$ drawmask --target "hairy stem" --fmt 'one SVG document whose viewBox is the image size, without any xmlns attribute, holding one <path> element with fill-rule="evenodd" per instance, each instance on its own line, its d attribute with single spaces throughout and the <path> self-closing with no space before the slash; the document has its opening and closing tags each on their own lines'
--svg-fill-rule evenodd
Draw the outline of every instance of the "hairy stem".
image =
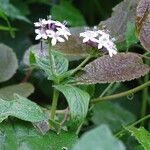
<svg viewBox="0 0 150 150">
<path fill-rule="evenodd" d="M 82 68 L 92 57 L 90 54 L 82 63 L 73 70 L 72 71 L 71 75 L 75 74 L 76 72 L 82 69 Z"/>
<path fill-rule="evenodd" d="M 53 120 L 54 120 L 55 115 L 58 101 L 59 93 L 59 91 L 54 88 L 53 97 L 52 105 L 50 115 L 50 119 Z"/>
<path fill-rule="evenodd" d="M 137 87 L 127 91 L 112 95 L 103 97 L 99 97 L 92 100 L 91 103 L 91 104 L 95 104 L 101 102 L 109 100 L 111 100 L 126 96 L 132 94 L 136 93 L 136 92 L 140 91 L 149 86 L 150 86 L 150 81 L 147 82 Z"/>
</svg>

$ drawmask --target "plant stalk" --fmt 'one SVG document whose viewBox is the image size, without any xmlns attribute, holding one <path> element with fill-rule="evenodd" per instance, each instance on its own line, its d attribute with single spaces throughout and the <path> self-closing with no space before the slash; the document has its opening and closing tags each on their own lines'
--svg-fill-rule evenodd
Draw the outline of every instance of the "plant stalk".
<svg viewBox="0 0 150 150">
<path fill-rule="evenodd" d="M 132 124 L 125 127 L 125 128 L 129 128 L 133 127 L 147 119 L 150 118 L 150 114 L 140 119 Z M 124 133 L 126 130 L 123 128 L 123 129 L 114 135 L 117 137 L 121 137 Z"/>
<path fill-rule="evenodd" d="M 142 103 L 141 114 L 141 118 L 143 118 L 146 114 L 147 105 L 148 95 L 149 97 L 148 92 L 148 87 L 146 87 L 143 91 L 142 99 Z M 149 74 L 148 74 L 144 77 L 144 81 L 145 83 L 149 81 Z M 144 126 L 145 121 L 142 121 L 141 124 L 141 126 Z M 146 59 L 146 63 L 149 63 L 148 59 L 147 61 Z"/>
<path fill-rule="evenodd" d="M 91 104 L 95 104 L 101 102 L 109 100 L 111 100 L 126 96 L 132 94 L 136 93 L 136 92 L 140 91 L 149 86 L 150 86 L 150 81 L 147 82 L 137 87 L 127 91 L 112 95 L 103 97 L 99 97 L 92 100 L 91 103 Z"/>
<path fill-rule="evenodd" d="M 50 119 L 53 120 L 54 120 L 56 112 L 57 104 L 58 103 L 59 91 L 58 90 L 54 88 L 53 97 L 52 105 L 50 115 Z"/>
<path fill-rule="evenodd" d="M 82 68 L 92 57 L 90 54 L 82 63 L 73 70 L 72 69 L 71 75 L 75 74 L 76 72 L 82 69 Z"/>
</svg>

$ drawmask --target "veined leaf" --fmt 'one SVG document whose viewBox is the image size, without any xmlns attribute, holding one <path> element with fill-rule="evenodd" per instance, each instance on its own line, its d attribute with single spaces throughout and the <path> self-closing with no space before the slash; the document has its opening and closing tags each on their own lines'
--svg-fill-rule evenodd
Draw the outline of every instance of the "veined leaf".
<svg viewBox="0 0 150 150">
<path fill-rule="evenodd" d="M 118 54 L 112 57 L 111 57 L 107 55 L 101 57 L 95 60 L 84 67 L 83 70 L 84 72 L 78 78 L 77 76 L 77 80 L 81 85 L 82 83 L 86 84 L 105 83 L 118 82 L 123 81 L 127 81 L 135 79 L 145 75 L 146 74 L 150 71 L 150 67 L 147 65 L 142 63 L 144 62 L 142 60 L 137 54 L 133 53 L 118 53 Z"/>
<path fill-rule="evenodd" d="M 142 127 L 141 127 L 138 129 L 134 127 L 130 128 L 126 128 L 131 134 L 131 135 L 135 137 L 138 141 L 144 148 L 144 150 L 150 150 L 150 132 L 149 132 L 145 129 Z"/>
<path fill-rule="evenodd" d="M 0 57 L 1 55 L 0 64 L 0 82 L 3 82 L 8 80 L 15 74 L 18 67 L 18 63 L 17 58 L 15 54 L 12 49 L 7 46 L 3 44 L 0 44 Z"/>
<path fill-rule="evenodd" d="M 24 97 L 27 97 L 34 92 L 34 88 L 32 84 L 28 83 L 22 83 L 20 84 L 12 85 L 1 88 L 0 89 L 0 98 L 3 99 L 8 100 L 12 100 L 14 98 L 14 94 L 17 94 Z"/>
<path fill-rule="evenodd" d="M 122 142 L 121 141 L 116 139 L 112 134 L 109 128 L 105 125 L 102 125 L 84 134 L 74 147 L 73 150 L 124 150 L 126 149 Z"/>
<path fill-rule="evenodd" d="M 71 118 L 72 122 L 78 123 L 79 124 L 83 122 L 87 114 L 89 103 L 90 98 L 89 94 L 82 90 L 78 88 L 71 85 L 59 85 L 55 86 L 55 88 L 63 93 L 66 98 L 66 99 L 68 103 L 71 114 Z"/>
<path fill-rule="evenodd" d="M 40 106 L 24 97 L 17 95 L 16 95 L 14 99 L 15 100 L 8 101 L 1 99 L 0 100 L 0 122 L 2 122 L 2 121 L 10 116 L 16 117 L 23 120 L 33 122 L 38 122 L 42 121 L 46 119 L 46 117 L 44 113 L 41 109 Z"/>
<path fill-rule="evenodd" d="M 64 57 L 63 56 L 61 53 L 54 51 L 52 51 L 52 55 L 53 63 L 54 75 L 53 75 L 51 66 L 50 62 L 50 58 L 46 57 L 40 57 L 42 58 L 36 57 L 36 63 L 35 65 L 41 69 L 45 71 L 46 75 L 47 75 L 49 80 L 53 80 L 56 77 L 58 77 L 65 73 L 68 69 L 68 60 Z"/>
<path fill-rule="evenodd" d="M 141 0 L 138 5 L 137 9 L 136 20 L 137 31 L 138 31 L 139 38 L 141 42 L 141 43 L 145 49 L 150 51 L 150 1 L 148 0 Z"/>
</svg>

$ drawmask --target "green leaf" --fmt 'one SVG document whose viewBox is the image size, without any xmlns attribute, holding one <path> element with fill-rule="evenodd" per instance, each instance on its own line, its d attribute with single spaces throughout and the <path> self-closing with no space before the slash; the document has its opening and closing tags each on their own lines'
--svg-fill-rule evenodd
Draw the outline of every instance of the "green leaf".
<svg viewBox="0 0 150 150">
<path fill-rule="evenodd" d="M 104 102 L 102 103 L 101 103 L 97 105 L 93 108 L 93 114 L 92 121 L 93 121 L 95 125 L 107 124 L 111 129 L 114 132 L 116 132 L 122 128 L 122 126 L 124 126 L 130 123 L 135 121 L 136 119 L 134 115 L 117 104 L 109 102 Z"/>
<path fill-rule="evenodd" d="M 138 41 L 138 39 L 135 33 L 136 31 L 135 23 L 130 22 L 129 21 L 127 25 L 126 38 L 127 48 L 131 48 L 129 47 L 132 46 L 132 45 L 137 43 Z"/>
<path fill-rule="evenodd" d="M 15 93 L 19 95 L 24 97 L 28 97 L 30 95 L 34 92 L 34 88 L 32 84 L 28 83 L 22 83 L 20 84 L 12 85 L 1 88 L 0 89 L 0 97 L 1 99 L 10 100 L 14 99 L 14 95 Z"/>
<path fill-rule="evenodd" d="M 139 143 L 143 146 L 145 150 L 150 150 L 150 132 L 149 132 L 145 129 L 142 127 L 138 128 L 133 127 L 129 128 L 126 128 L 131 134 L 133 136 L 137 139 Z"/>
<path fill-rule="evenodd" d="M 15 150 L 42 150 L 40 149 L 47 150 L 63 150 L 63 146 L 65 149 L 65 146 L 69 150 L 71 149 L 73 144 L 77 141 L 77 137 L 75 134 L 67 132 L 62 131 L 60 134 L 55 134 L 57 133 L 50 131 L 46 133 L 48 134 L 43 135 L 39 134 L 31 125 L 32 124 L 23 121 L 13 120 L 9 120 L 6 122 L 2 122 L 4 123 L 0 124 L 0 149 L 3 150 L 9 150 L 13 148 Z"/>
<path fill-rule="evenodd" d="M 33 122 L 38 122 L 42 121 L 46 119 L 46 117 L 42 110 L 41 110 L 40 106 L 24 97 L 17 95 L 16 95 L 14 99 L 15 100 L 8 101 L 1 99 L 0 100 L 0 122 L 1 122 L 5 119 L 9 117 L 7 116 L 11 116 L 16 117 L 23 120 Z"/>
<path fill-rule="evenodd" d="M 89 103 L 90 97 L 88 93 L 78 88 L 71 85 L 56 85 L 55 88 L 63 93 L 66 98 L 66 99 L 68 103 L 71 114 L 71 118 L 72 122 L 79 124 L 81 124 L 84 120 L 87 114 Z"/>
<path fill-rule="evenodd" d="M 145 75 L 145 74 L 149 73 L 150 69 L 149 65 L 143 64 L 143 61 L 141 57 L 135 53 L 118 53 L 118 54 L 112 57 L 111 57 L 108 55 L 103 56 L 86 65 L 83 69 L 83 73 L 78 77 L 77 78 L 78 83 L 81 84 L 88 84 L 105 83 L 129 81 L 135 79 L 140 78 L 140 77 Z"/>
<path fill-rule="evenodd" d="M 30 52 L 29 57 L 29 62 L 31 65 L 36 63 L 36 59 L 34 54 L 31 50 Z"/>
<path fill-rule="evenodd" d="M 17 58 L 15 54 L 12 49 L 7 46 L 3 44 L 0 44 L 0 54 L 1 58 L 0 63 L 0 82 L 3 82 L 8 80 L 15 74 L 18 67 L 18 63 Z"/>
<path fill-rule="evenodd" d="M 47 57 L 40 57 L 40 59 L 37 55 L 36 59 L 36 63 L 35 65 L 44 71 L 45 71 L 46 75 L 47 75 L 49 80 L 54 80 L 56 76 L 57 78 L 58 76 L 58 78 L 68 70 L 68 61 L 61 53 L 54 51 L 52 51 L 52 56 L 54 57 L 52 57 L 54 61 L 53 60 L 54 64 L 54 76 L 52 73 L 50 62 L 48 55 Z"/>
<path fill-rule="evenodd" d="M 18 19 L 29 23 L 30 22 L 28 18 L 27 18 L 21 13 L 19 9 L 18 9 L 13 5 L 8 1 L 10 0 L 1 0 L 0 3 L 0 8 L 4 13 L 5 11 L 6 16 L 7 16 L 13 19 Z"/>
<path fill-rule="evenodd" d="M 52 8 L 51 13 L 54 18 L 55 19 L 61 21 L 68 20 L 66 21 L 70 24 L 68 25 L 75 26 L 81 26 L 86 24 L 84 18 L 79 11 L 79 10 L 74 7 L 70 2 L 65 0 L 61 0 L 61 3 L 58 5 L 54 5 Z"/>
<path fill-rule="evenodd" d="M 72 150 L 125 150 L 125 147 L 122 142 L 116 139 L 112 134 L 109 128 L 105 125 L 102 125 L 84 134 L 74 147 Z"/>
</svg>

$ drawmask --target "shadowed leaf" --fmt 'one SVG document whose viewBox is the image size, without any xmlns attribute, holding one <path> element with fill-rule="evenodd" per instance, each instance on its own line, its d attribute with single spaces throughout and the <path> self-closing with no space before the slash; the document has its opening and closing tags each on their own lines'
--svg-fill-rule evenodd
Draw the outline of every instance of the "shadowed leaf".
<svg viewBox="0 0 150 150">
<path fill-rule="evenodd" d="M 79 10 L 74 7 L 70 2 L 65 0 L 61 0 L 59 5 L 55 5 L 52 7 L 51 14 L 52 15 L 54 19 L 61 21 L 67 20 L 70 26 L 81 26 L 86 24 L 84 18 L 80 12 L 79 11 Z"/>
<path fill-rule="evenodd" d="M 145 75 L 146 74 L 150 71 L 150 67 L 147 65 L 143 64 L 143 62 L 141 58 L 136 54 L 132 53 L 120 53 L 112 57 L 106 55 L 97 59 L 85 66 L 85 68 L 83 68 L 84 72 L 77 78 L 77 81 L 82 84 L 83 83 L 91 84 L 100 83 L 109 83 L 114 82 L 127 81 L 138 78 Z"/>
<path fill-rule="evenodd" d="M 145 49 L 150 51 L 150 0 L 141 0 L 138 5 L 137 9 L 136 20 L 136 24 L 139 37 L 139 38 L 141 42 L 141 43 Z"/>
<path fill-rule="evenodd" d="M 126 149 L 123 143 L 119 140 L 113 136 L 110 130 L 107 125 L 104 125 L 104 124 L 84 134 L 80 139 L 75 145 L 73 149 L 71 150 L 124 150 Z"/>
<path fill-rule="evenodd" d="M 117 39 L 117 42 L 123 42 L 125 39 L 125 33 L 127 29 L 127 23 L 130 22 L 135 22 L 136 9 L 137 5 L 137 4 L 139 0 L 125 0 L 123 1 L 113 8 L 113 12 L 111 17 L 105 21 L 102 21 L 99 26 L 101 27 L 103 26 L 108 30 L 110 31 L 111 35 Z"/>
<path fill-rule="evenodd" d="M 0 61 L 0 82 L 3 82 L 8 80 L 15 74 L 18 67 L 18 64 L 16 56 L 12 49 L 7 46 L 3 44 L 0 44 L 0 58 L 1 56 Z"/>
<path fill-rule="evenodd" d="M 4 99 L 11 100 L 15 97 L 14 96 L 15 93 L 25 97 L 27 97 L 34 92 L 34 88 L 32 84 L 28 83 L 20 83 L 22 84 L 18 84 L 4 87 L 0 89 L 0 98 Z"/>
<path fill-rule="evenodd" d="M 44 135 L 39 134 L 33 127 L 30 123 L 15 119 L 11 120 L 9 120 L 4 122 L 0 124 L 0 150 L 43 150 L 63 150 L 63 148 L 67 150 L 71 150 L 73 144 L 77 141 L 78 137 L 73 133 L 71 133 L 63 131 L 59 134 L 54 133 L 56 132 L 50 131 L 48 132 Z"/>
<path fill-rule="evenodd" d="M 55 49 L 61 52 L 66 56 L 70 59 L 68 60 L 77 60 L 83 58 L 85 58 L 88 54 L 88 50 L 92 48 L 91 47 L 86 45 L 87 44 L 83 44 L 82 41 L 82 39 L 78 37 L 80 36 L 75 35 L 73 35 L 69 37 L 69 40 L 64 43 L 58 43 L 55 47 Z"/>
</svg>

